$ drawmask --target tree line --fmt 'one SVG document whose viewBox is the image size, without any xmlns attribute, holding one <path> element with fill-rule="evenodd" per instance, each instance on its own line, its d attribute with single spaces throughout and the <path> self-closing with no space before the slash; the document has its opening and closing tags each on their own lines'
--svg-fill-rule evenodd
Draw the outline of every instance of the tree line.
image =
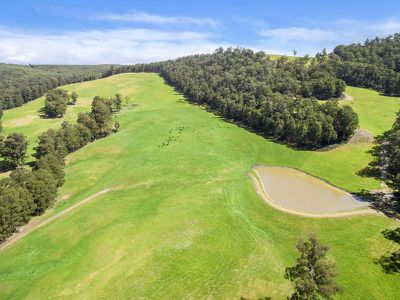
<svg viewBox="0 0 400 300">
<path fill-rule="evenodd" d="M 330 101 L 320 104 L 317 100 L 326 100 L 340 97 L 345 88 L 345 82 L 335 77 L 334 70 L 326 53 L 322 53 L 315 58 L 305 57 L 292 60 L 282 57 L 277 60 L 272 60 L 263 52 L 254 52 L 248 49 L 232 48 L 225 50 L 221 48 L 211 54 L 195 55 L 157 63 L 128 66 L 120 66 L 109 70 L 108 75 L 124 72 L 159 72 L 166 82 L 173 86 L 183 93 L 190 102 L 206 105 L 213 111 L 223 117 L 244 125 L 262 134 L 297 147 L 316 148 L 344 141 L 350 137 L 358 127 L 358 117 L 350 106 L 340 107 L 337 101 Z"/>
<path fill-rule="evenodd" d="M 307 57 L 291 61 L 284 57 L 275 61 L 269 60 L 263 52 L 255 52 L 245 49 L 220 49 L 210 55 L 193 56 L 168 62 L 164 65 L 161 73 L 167 82 L 179 89 L 190 101 L 207 105 L 214 111 L 224 117 L 243 124 L 256 131 L 292 145 L 311 148 L 315 148 L 343 141 L 349 138 L 358 126 L 358 119 L 351 107 L 340 107 L 336 101 L 330 101 L 320 104 L 316 99 L 327 99 L 340 96 L 345 88 L 344 82 L 335 78 L 325 61 L 326 57 L 322 56 L 310 61 Z"/>
<path fill-rule="evenodd" d="M 40 135 L 33 156 L 36 160 L 31 164 L 33 168 L 28 168 L 25 163 L 28 145 L 27 138 L 21 133 L 11 133 L 5 138 L 0 138 L 0 156 L 5 167 L 12 170 L 9 177 L 0 180 L 0 242 L 4 240 L 15 232 L 18 227 L 27 223 L 31 217 L 42 214 L 56 199 L 59 187 L 64 184 L 64 160 L 67 154 L 71 153 L 81 148 L 90 142 L 108 135 L 118 130 L 119 124 L 113 115 L 120 110 L 120 94 L 108 99 L 96 96 L 93 100 L 90 112 L 80 113 L 76 124 L 71 124 L 63 121 L 60 130 L 50 129 Z"/>
<path fill-rule="evenodd" d="M 376 38 L 371 40 L 367 40 L 362 44 L 338 45 L 330 55 L 330 63 L 335 70 L 336 77 L 343 79 L 349 85 L 374 89 L 389 95 L 400 95 L 400 34 L 398 33 L 382 38 Z"/>
<path fill-rule="evenodd" d="M 0 107 L 3 109 L 8 109 L 20 106 L 43 95 L 50 90 L 62 85 L 78 82 L 97 79 L 103 77 L 105 72 L 110 69 L 110 65 L 88 66 L 81 66 L 41 65 L 31 65 L 27 66 L 7 64 L 0 64 Z"/>
</svg>

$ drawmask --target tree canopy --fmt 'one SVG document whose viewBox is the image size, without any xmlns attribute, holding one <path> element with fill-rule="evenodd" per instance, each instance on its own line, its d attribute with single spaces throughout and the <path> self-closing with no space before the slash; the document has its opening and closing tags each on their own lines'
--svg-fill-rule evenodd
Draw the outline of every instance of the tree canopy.
<svg viewBox="0 0 400 300">
<path fill-rule="evenodd" d="M 14 167 L 21 166 L 24 164 L 27 152 L 28 141 L 24 135 L 20 133 L 10 133 L 5 139 L 5 140 L 0 143 L 0 155 L 5 163 L 9 167 Z"/>
<path fill-rule="evenodd" d="M 67 91 L 62 89 L 57 88 L 57 89 L 50 90 L 46 95 L 45 102 L 44 111 L 45 115 L 49 118 L 57 118 L 62 117 L 65 113 L 67 109 L 67 104 L 69 103 L 69 99 L 70 99 Z"/>
<path fill-rule="evenodd" d="M 316 236 L 310 236 L 307 241 L 300 240 L 297 246 L 300 256 L 293 267 L 286 268 L 286 278 L 295 283 L 295 290 L 289 299 L 302 299 L 306 300 L 331 299 L 336 294 L 342 291 L 341 287 L 335 282 L 335 266 L 333 262 L 327 260 L 326 256 L 329 249 L 328 247 L 320 244 Z"/>
<path fill-rule="evenodd" d="M 70 100 L 69 104 L 74 105 L 75 105 L 78 99 L 78 94 L 74 91 L 71 93 Z"/>
<path fill-rule="evenodd" d="M 371 40 L 367 40 L 362 44 L 338 45 L 330 56 L 330 63 L 335 70 L 336 76 L 344 80 L 347 84 L 355 86 L 370 88 L 392 95 L 400 95 L 400 34 L 398 33 L 382 38 L 376 38 Z"/>
</svg>

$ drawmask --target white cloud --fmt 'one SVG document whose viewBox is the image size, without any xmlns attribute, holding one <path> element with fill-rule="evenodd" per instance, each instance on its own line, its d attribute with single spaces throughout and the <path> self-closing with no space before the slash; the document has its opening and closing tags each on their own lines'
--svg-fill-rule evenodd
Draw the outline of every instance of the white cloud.
<svg viewBox="0 0 400 300">
<path fill-rule="evenodd" d="M 219 47 L 226 47 L 232 43 L 256 50 L 262 50 L 268 53 L 285 54 L 291 54 L 293 49 L 297 50 L 300 55 L 309 54 L 313 55 L 324 48 L 330 50 L 337 45 L 363 41 L 376 36 L 383 36 L 400 31 L 400 22 L 396 19 L 389 19 L 381 22 L 371 23 L 365 23 L 349 20 L 341 20 L 310 28 L 297 26 L 277 28 L 266 28 L 266 23 L 257 23 L 257 27 L 265 28 L 261 30 L 250 28 L 255 34 L 253 43 L 246 40 L 245 44 L 239 42 L 234 35 L 229 37 L 230 43 L 225 42 L 217 37 L 222 35 L 212 30 L 199 31 L 191 30 L 178 30 L 131 28 L 125 28 L 94 30 L 86 30 L 52 33 L 40 31 L 18 30 L 0 27 L 0 62 L 14 63 L 83 64 L 115 63 L 126 64 L 164 60 L 197 53 L 209 53 Z M 171 17 L 170 21 L 163 20 L 158 22 L 175 22 L 177 18 Z"/>
<path fill-rule="evenodd" d="M 289 27 L 287 28 L 270 29 L 261 31 L 260 35 L 267 38 L 274 39 L 281 41 L 296 41 L 301 42 L 301 41 L 305 42 L 310 41 L 312 42 L 317 41 L 319 42 L 324 41 L 330 41 L 339 38 L 335 32 L 323 30 L 317 28 L 315 29 L 311 29 L 299 27 Z"/>
<path fill-rule="evenodd" d="M 130 22 L 147 23 L 163 25 L 168 24 L 178 24 L 185 25 L 183 24 L 204 25 L 213 26 L 217 24 L 217 21 L 207 18 L 197 18 L 176 16 L 170 17 L 156 15 L 150 14 L 143 12 L 139 12 L 135 13 L 119 14 L 114 13 L 110 13 L 98 14 L 92 18 L 102 20 L 120 22 Z"/>
<path fill-rule="evenodd" d="M 169 31 L 132 28 L 122 29 L 76 31 L 54 34 L 35 32 L 22 32 L 0 28 L 0 61 L 9 63 L 62 64 L 94 64 L 115 63 L 126 64 L 165 60 L 191 54 L 211 52 L 225 43 L 213 42 L 211 34 L 202 32 L 184 31 Z"/>
<path fill-rule="evenodd" d="M 396 32 L 400 32 L 400 21 L 392 18 L 381 22 L 371 23 L 367 23 L 350 20 L 341 20 L 334 22 L 323 24 L 321 26 L 312 28 L 302 27 L 292 27 L 270 28 L 259 31 L 259 35 L 262 39 L 255 46 L 259 48 L 266 48 L 279 49 L 277 53 L 286 54 L 290 54 L 294 48 L 298 50 L 299 54 L 314 54 L 320 51 L 324 48 L 331 51 L 336 45 L 363 42 L 368 38 L 371 39 L 377 36 L 383 37 Z"/>
<path fill-rule="evenodd" d="M 386 35 L 391 33 L 400 32 L 400 21 L 399 21 L 395 19 L 390 19 L 386 21 L 381 23 L 373 24 L 365 24 L 365 25 L 367 29 L 372 31 L 379 35 Z M 359 25 L 363 26 L 362 24 Z"/>
</svg>

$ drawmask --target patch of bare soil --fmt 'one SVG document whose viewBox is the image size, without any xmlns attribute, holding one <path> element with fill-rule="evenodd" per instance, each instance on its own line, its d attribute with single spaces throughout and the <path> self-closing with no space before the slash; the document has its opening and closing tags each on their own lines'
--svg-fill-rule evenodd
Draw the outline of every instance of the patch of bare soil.
<svg viewBox="0 0 400 300">
<path fill-rule="evenodd" d="M 340 99 L 340 100 L 347 101 L 353 101 L 354 99 L 351 95 L 344 93 L 343 93 L 341 98 Z"/>
<path fill-rule="evenodd" d="M 9 177 L 9 176 L 11 173 L 11 171 L 2 172 L 2 174 L 0 170 L 0 172 L 0 180 L 2 178 Z"/>
<path fill-rule="evenodd" d="M 31 115 L 29 116 L 28 116 L 18 119 L 12 121 L 8 124 L 6 125 L 13 127 L 23 126 L 31 124 L 34 119 L 38 117 L 37 116 Z"/>
<path fill-rule="evenodd" d="M 369 143 L 374 141 L 374 135 L 369 132 L 363 129 L 358 129 L 350 139 L 348 142 L 349 144 L 362 143 Z"/>
</svg>

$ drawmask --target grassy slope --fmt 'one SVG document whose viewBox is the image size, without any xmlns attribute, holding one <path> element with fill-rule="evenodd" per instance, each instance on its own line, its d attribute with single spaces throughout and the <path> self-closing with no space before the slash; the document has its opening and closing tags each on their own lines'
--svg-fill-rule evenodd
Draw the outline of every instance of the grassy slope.
<svg viewBox="0 0 400 300">
<path fill-rule="evenodd" d="M 373 260 L 393 247 L 383 236 L 380 231 L 396 226 L 394 222 L 384 217 L 370 216 L 322 220 L 297 217 L 276 211 L 264 204 L 254 191 L 249 178 L 244 175 L 254 163 L 273 164 L 297 167 L 349 190 L 378 188 L 378 182 L 355 175 L 357 171 L 366 165 L 370 158 L 365 152 L 371 146 L 367 144 L 347 145 L 328 152 L 295 151 L 268 141 L 185 102 L 155 74 L 123 74 L 106 79 L 68 86 L 89 99 L 96 94 L 107 96 L 117 92 L 130 96 L 140 106 L 133 110 L 124 110 L 120 115 L 121 129 L 119 133 L 91 144 L 70 156 L 66 182 L 60 194 L 70 199 L 58 205 L 49 215 L 73 204 L 107 187 L 118 186 L 123 188 L 101 196 L 92 202 L 30 234 L 0 254 L 0 293 L 3 298 L 54 298 L 62 296 L 66 298 L 130 298 L 135 297 L 162 298 L 228 298 L 270 296 L 283 299 L 290 291 L 290 284 L 283 278 L 284 268 L 295 261 L 295 245 L 299 236 L 315 231 L 330 246 L 337 263 L 345 299 L 386 299 L 399 297 L 398 276 L 384 274 Z M 390 127 L 399 106 L 399 99 L 382 97 L 367 90 L 350 88 L 348 92 L 357 98 L 353 105 L 360 115 L 362 127 L 376 133 Z M 36 119 L 28 127 L 19 127 L 27 133 L 34 135 L 48 122 L 55 126 L 54 121 Z M 369 108 L 377 99 L 386 115 L 372 113 Z M 35 102 L 18 109 L 36 111 L 40 105 Z M 18 114 L 13 110 L 6 112 L 6 125 Z M 173 136 L 178 138 L 166 147 L 158 147 Z M 184 130 L 180 134 L 178 128 L 183 126 Z"/>
<path fill-rule="evenodd" d="M 76 105 L 68 107 L 66 115 L 61 119 L 48 119 L 40 117 L 39 111 L 44 107 L 44 96 L 36 100 L 28 103 L 20 107 L 5 111 L 3 119 L 4 134 L 16 131 L 24 133 L 28 137 L 30 144 L 30 153 L 38 137 L 38 135 L 49 128 L 57 128 L 64 121 L 74 122 L 76 119 L 79 112 L 90 110 L 90 105 L 94 95 L 107 96 L 112 96 L 109 85 L 114 85 L 114 90 L 126 91 L 126 94 L 131 93 L 131 89 L 124 83 L 120 84 L 118 78 L 111 78 L 107 81 L 108 85 L 103 86 L 97 81 L 90 81 L 77 84 L 72 84 L 61 87 L 71 92 L 75 91 L 79 93 L 79 97 Z"/>
<path fill-rule="evenodd" d="M 378 92 L 361 88 L 347 87 L 346 92 L 353 96 L 356 101 L 352 101 L 346 104 L 350 104 L 357 113 L 358 113 L 361 127 L 366 130 L 376 135 L 382 134 L 386 130 L 390 129 L 393 124 L 396 113 L 400 110 L 400 105 L 399 98 L 394 97 L 382 96 Z"/>
</svg>

